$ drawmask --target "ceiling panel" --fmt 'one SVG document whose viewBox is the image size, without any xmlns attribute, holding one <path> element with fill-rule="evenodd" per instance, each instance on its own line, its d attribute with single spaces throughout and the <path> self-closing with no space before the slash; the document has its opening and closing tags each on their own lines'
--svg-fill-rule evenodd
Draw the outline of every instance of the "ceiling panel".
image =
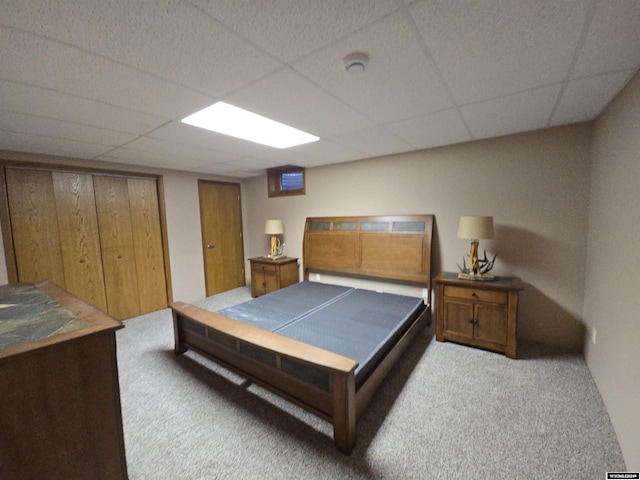
<svg viewBox="0 0 640 480">
<path fill-rule="evenodd" d="M 474 138 L 486 138 L 525 131 L 534 130 L 546 127 L 560 89 L 561 85 L 550 86 L 468 105 L 461 107 L 462 114 L 470 128 Z M 520 115 L 521 111 L 527 111 L 527 116 Z"/>
<path fill-rule="evenodd" d="M 451 105 L 441 82 L 423 52 L 421 41 L 414 33 L 414 27 L 405 14 L 398 13 L 390 16 L 325 49 L 320 52 L 293 64 L 294 68 L 342 100 L 378 123 L 388 123 L 447 108 Z M 343 58 L 352 52 L 363 52 L 369 55 L 370 61 L 365 72 L 359 75 L 349 75 L 344 71 Z"/>
<path fill-rule="evenodd" d="M 0 80 L 0 115 L 14 113 L 21 113 L 69 122 L 104 128 L 110 130 L 138 134 L 144 134 L 167 122 L 164 118 L 147 114 L 74 95 L 21 83 Z"/>
<path fill-rule="evenodd" d="M 235 105 L 318 136 L 325 137 L 373 126 L 373 122 L 360 113 L 331 94 L 323 90 L 298 73 L 287 67 L 265 77 L 259 81 L 251 85 L 223 98 L 225 102 Z"/>
<path fill-rule="evenodd" d="M 192 2 L 255 44 L 260 46 L 283 62 L 290 62 L 310 53 L 370 24 L 397 9 L 398 5 L 396 0 L 351 0 L 347 2 L 333 2 L 313 0 L 272 0 L 267 3 L 248 0 L 192 0 Z"/>
<path fill-rule="evenodd" d="M 405 120 L 387 125 L 387 129 L 417 149 L 429 148 L 444 145 L 464 142 L 472 139 L 468 129 L 464 122 L 458 109 L 450 109 L 438 112 L 424 116 Z"/>
<path fill-rule="evenodd" d="M 615 73 L 606 74 L 582 78 L 571 81 L 563 94 L 552 121 L 551 125 L 559 125 L 594 119 L 625 85 L 633 72 L 629 71 L 624 71 Z"/>
<path fill-rule="evenodd" d="M 459 2 L 441 1 L 415 2 L 409 10 L 444 77 L 456 101 L 461 105 L 497 97 L 563 81 L 575 54 L 586 17 L 588 2 L 576 0 L 534 2 L 529 0 Z"/>
</svg>

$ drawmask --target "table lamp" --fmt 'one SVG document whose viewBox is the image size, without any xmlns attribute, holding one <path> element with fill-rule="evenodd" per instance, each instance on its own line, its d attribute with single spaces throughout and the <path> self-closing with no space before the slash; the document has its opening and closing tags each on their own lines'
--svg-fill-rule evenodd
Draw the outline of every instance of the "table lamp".
<svg viewBox="0 0 640 480">
<path fill-rule="evenodd" d="M 485 250 L 483 259 L 478 259 L 478 248 L 480 239 L 490 239 L 494 237 L 493 216 L 461 216 L 460 218 L 457 237 L 463 239 L 470 239 L 471 243 L 469 257 L 469 266 L 468 270 L 463 256 L 463 266 L 458 276 L 459 279 L 476 280 L 491 280 L 495 277 L 488 273 L 493 267 L 496 256 L 491 260 L 487 259 Z"/>
<path fill-rule="evenodd" d="M 281 220 L 272 220 L 266 220 L 265 225 L 265 234 L 271 235 L 270 252 L 267 256 L 268 258 L 275 259 L 282 257 L 282 249 L 283 245 L 281 245 L 280 241 L 277 237 L 277 235 L 282 235 L 284 232 L 283 224 Z"/>
</svg>

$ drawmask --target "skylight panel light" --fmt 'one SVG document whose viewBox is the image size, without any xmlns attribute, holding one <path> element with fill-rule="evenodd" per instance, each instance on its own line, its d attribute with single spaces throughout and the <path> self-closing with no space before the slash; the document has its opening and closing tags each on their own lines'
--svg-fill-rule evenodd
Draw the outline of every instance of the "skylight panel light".
<svg viewBox="0 0 640 480">
<path fill-rule="evenodd" d="M 259 115 L 223 102 L 219 102 L 181 120 L 182 122 L 191 125 L 254 142 L 282 149 L 319 140 L 319 137 Z"/>
</svg>

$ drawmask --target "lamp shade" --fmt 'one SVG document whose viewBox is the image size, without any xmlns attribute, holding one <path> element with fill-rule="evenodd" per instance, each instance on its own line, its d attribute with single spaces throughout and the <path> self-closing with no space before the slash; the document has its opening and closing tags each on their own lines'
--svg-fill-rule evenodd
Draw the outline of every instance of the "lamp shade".
<svg viewBox="0 0 640 480">
<path fill-rule="evenodd" d="M 270 219 L 272 220 L 266 220 L 265 225 L 265 234 L 274 235 L 279 235 L 284 233 L 283 224 L 281 220 L 276 220 Z"/>
<path fill-rule="evenodd" d="M 470 239 L 474 240 L 481 239 L 490 239 L 494 237 L 493 216 L 461 216 L 460 219 L 457 237 L 463 239 Z"/>
</svg>

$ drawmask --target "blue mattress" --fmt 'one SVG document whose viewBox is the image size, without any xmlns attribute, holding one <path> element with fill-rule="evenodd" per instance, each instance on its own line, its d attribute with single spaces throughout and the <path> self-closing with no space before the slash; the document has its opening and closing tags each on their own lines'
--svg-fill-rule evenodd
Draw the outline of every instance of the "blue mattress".
<svg viewBox="0 0 640 480">
<path fill-rule="evenodd" d="M 419 298 L 323 284 L 312 282 L 303 282 L 218 312 L 223 315 L 344 356 L 355 360 L 359 363 L 355 373 L 356 387 L 359 386 L 424 308 L 423 300 Z"/>
</svg>

